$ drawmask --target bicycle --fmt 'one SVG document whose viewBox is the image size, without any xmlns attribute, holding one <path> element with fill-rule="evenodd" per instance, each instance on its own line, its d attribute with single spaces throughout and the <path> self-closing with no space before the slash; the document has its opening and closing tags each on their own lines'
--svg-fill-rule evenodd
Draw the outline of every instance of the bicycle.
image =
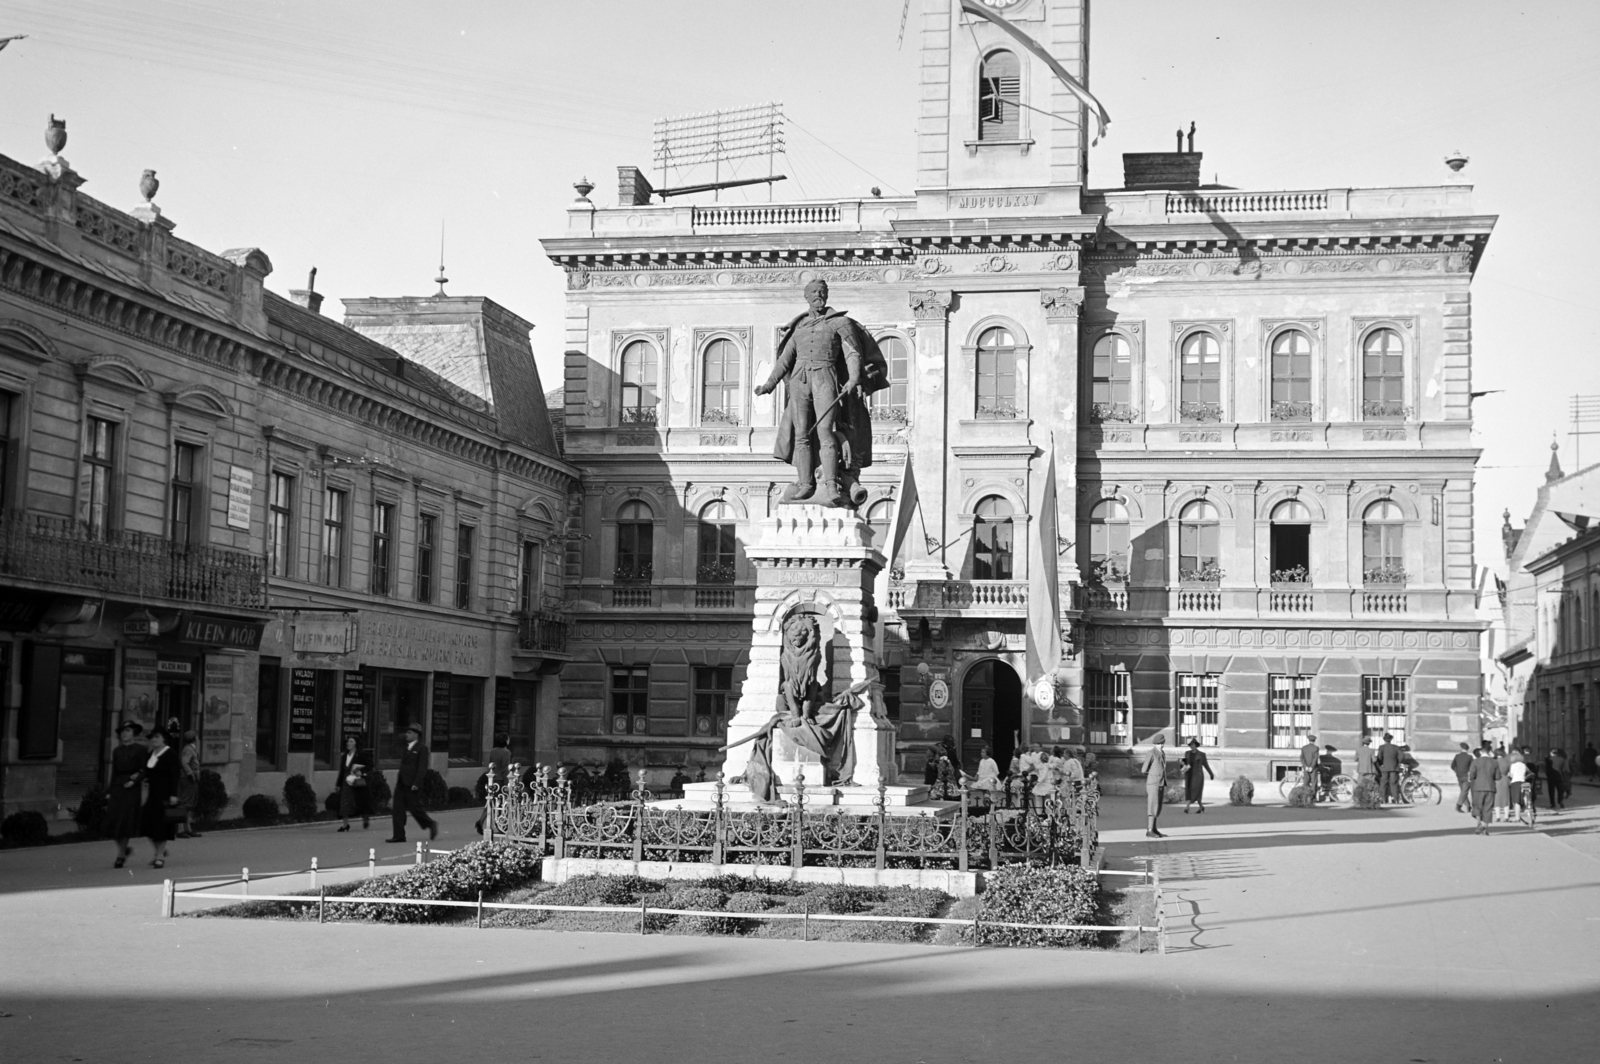
<svg viewBox="0 0 1600 1064">
<path fill-rule="evenodd" d="M 1536 781 L 1526 779 L 1519 784 L 1521 795 L 1522 809 L 1526 810 L 1527 816 L 1527 822 L 1531 830 L 1536 830 L 1537 812 L 1537 807 L 1535 803 L 1536 795 Z"/>
<path fill-rule="evenodd" d="M 1419 769 L 1407 767 L 1404 771 L 1400 784 L 1401 799 L 1408 804 L 1441 804 L 1443 792 L 1439 786 L 1423 776 Z"/>
<path fill-rule="evenodd" d="M 1355 783 L 1354 779 L 1344 774 L 1339 774 L 1332 777 L 1331 781 L 1324 782 L 1319 771 L 1317 781 L 1316 802 L 1347 802 L 1352 799 Z M 1292 774 L 1286 774 L 1280 782 L 1280 795 L 1287 800 L 1292 790 L 1301 785 L 1303 769 L 1295 768 Z"/>
</svg>

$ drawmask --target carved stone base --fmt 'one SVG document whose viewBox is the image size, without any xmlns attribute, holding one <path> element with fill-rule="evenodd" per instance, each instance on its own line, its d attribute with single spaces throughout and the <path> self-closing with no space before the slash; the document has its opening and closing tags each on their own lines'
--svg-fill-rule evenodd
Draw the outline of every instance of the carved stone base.
<svg viewBox="0 0 1600 1064">
<path fill-rule="evenodd" d="M 812 787 L 808 780 L 806 787 L 806 809 L 817 812 L 834 806 L 869 812 L 873 810 L 878 793 L 877 786 Z M 928 802 L 929 788 L 924 785 L 894 785 L 885 788 L 885 808 L 895 812 L 936 813 L 956 808 L 957 802 Z M 666 799 L 651 804 L 668 807 L 681 805 L 685 808 L 713 808 L 715 803 L 716 784 L 712 782 L 685 784 L 683 800 Z M 757 805 L 743 784 L 725 784 L 724 808 L 743 809 Z M 781 789 L 782 801 L 789 802 L 794 800 L 794 787 L 785 784 Z"/>
</svg>

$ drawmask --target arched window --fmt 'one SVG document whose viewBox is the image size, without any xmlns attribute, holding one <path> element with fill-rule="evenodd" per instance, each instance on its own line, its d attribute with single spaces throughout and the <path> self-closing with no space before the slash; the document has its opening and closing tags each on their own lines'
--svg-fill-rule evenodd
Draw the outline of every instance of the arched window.
<svg viewBox="0 0 1600 1064">
<path fill-rule="evenodd" d="M 973 580 L 1009 580 L 1013 578 L 1013 508 L 1009 502 L 999 496 L 988 496 L 978 503 L 974 528 Z"/>
<path fill-rule="evenodd" d="M 653 513 L 647 505 L 638 501 L 629 501 L 618 510 L 616 564 L 614 574 L 615 583 L 651 584 L 653 577 Z"/>
<path fill-rule="evenodd" d="M 1399 334 L 1392 328 L 1378 328 L 1368 334 L 1363 343 L 1362 374 L 1363 418 L 1369 420 L 1405 420 L 1408 414 L 1405 404 L 1403 347 Z"/>
<path fill-rule="evenodd" d="M 878 346 L 887 363 L 889 387 L 876 391 L 871 397 L 871 415 L 874 420 L 906 422 L 908 418 L 907 391 L 908 387 L 909 347 L 905 340 L 897 336 L 887 335 L 877 338 Z"/>
<path fill-rule="evenodd" d="M 1369 584 L 1404 584 L 1407 576 L 1404 567 L 1404 515 L 1399 505 L 1387 499 L 1376 501 L 1367 507 L 1363 517 L 1363 569 L 1364 581 Z"/>
<path fill-rule="evenodd" d="M 735 579 L 737 528 L 735 511 L 727 502 L 719 500 L 708 504 L 701 510 L 698 529 L 699 534 L 697 580 L 700 584 L 732 584 Z"/>
<path fill-rule="evenodd" d="M 1270 516 L 1271 581 L 1275 582 L 1310 583 L 1310 528 L 1311 514 L 1305 504 L 1296 499 L 1289 499 L 1276 504 Z"/>
<path fill-rule="evenodd" d="M 1219 563 L 1219 515 L 1216 506 L 1209 501 L 1201 499 L 1190 502 L 1180 513 L 1179 536 L 1179 578 L 1185 581 L 1218 581 L 1222 575 Z"/>
<path fill-rule="evenodd" d="M 1219 340 L 1209 332 L 1195 332 L 1184 338 L 1180 348 L 1180 418 L 1186 422 L 1220 422 L 1222 418 L 1221 389 L 1221 354 Z"/>
<path fill-rule="evenodd" d="M 1089 519 L 1090 564 L 1093 575 L 1102 581 L 1122 581 L 1127 579 L 1128 569 L 1129 527 L 1128 514 L 1123 502 L 1107 497 L 1094 506 Z"/>
<path fill-rule="evenodd" d="M 742 402 L 743 396 L 741 362 L 738 347 L 730 339 L 720 338 L 712 341 L 706 346 L 702 358 L 702 390 L 701 423 L 718 423 L 738 426 L 742 423 Z"/>
<path fill-rule="evenodd" d="M 978 113 L 978 140 L 983 141 L 1019 140 L 1021 131 L 1020 119 L 1021 67 L 1017 56 L 1012 52 L 1001 50 L 991 53 L 983 59 L 979 82 Z"/>
<path fill-rule="evenodd" d="M 999 326 L 984 331 L 979 337 L 976 352 L 977 382 L 976 418 L 981 419 L 1013 419 L 1020 416 L 1017 399 L 1017 373 L 1018 347 L 1012 332 Z"/>
<path fill-rule="evenodd" d="M 1288 329 L 1274 337 L 1271 346 L 1271 419 L 1275 421 L 1309 421 L 1313 417 L 1312 390 L 1311 343 L 1306 333 L 1297 329 Z"/>
<path fill-rule="evenodd" d="M 635 340 L 626 345 L 622 353 L 621 366 L 622 383 L 620 420 L 622 424 L 657 424 L 657 355 L 654 346 L 647 341 Z"/>
<path fill-rule="evenodd" d="M 1091 417 L 1097 421 L 1136 421 L 1138 417 L 1132 405 L 1131 347 L 1125 337 L 1115 333 L 1108 333 L 1095 343 L 1092 358 L 1092 396 Z"/>
</svg>

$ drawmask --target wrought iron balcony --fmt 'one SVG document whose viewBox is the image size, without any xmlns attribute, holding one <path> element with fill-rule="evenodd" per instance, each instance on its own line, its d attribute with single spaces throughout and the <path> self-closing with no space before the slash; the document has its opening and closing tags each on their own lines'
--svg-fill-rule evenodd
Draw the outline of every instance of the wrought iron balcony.
<svg viewBox="0 0 1600 1064">
<path fill-rule="evenodd" d="M 1116 403 L 1096 402 L 1091 405 L 1090 413 L 1091 421 L 1099 423 L 1108 421 L 1130 423 L 1138 420 L 1139 414 L 1129 403 Z"/>
<path fill-rule="evenodd" d="M 1307 422 L 1313 420 L 1314 408 L 1312 403 L 1308 402 L 1275 401 L 1272 405 L 1271 416 L 1273 421 Z"/>
<path fill-rule="evenodd" d="M 1220 423 L 1222 419 L 1222 407 L 1221 403 L 1205 402 L 1180 402 L 1180 419 L 1186 423 Z"/>
<path fill-rule="evenodd" d="M 1362 405 L 1363 420 L 1374 420 L 1405 421 L 1410 419 L 1411 413 L 1410 408 L 1401 402 L 1373 400 L 1365 400 Z"/>
<path fill-rule="evenodd" d="M 0 575 L 138 600 L 161 600 L 260 610 L 267 608 L 261 558 L 250 553 L 209 546 L 182 546 L 162 537 L 118 529 L 97 534 L 75 520 L 13 513 L 0 518 Z"/>
<path fill-rule="evenodd" d="M 517 615 L 517 649 L 525 651 L 562 653 L 566 651 L 571 628 L 571 624 L 565 615 L 550 611 L 539 611 L 534 613 L 521 613 Z"/>
<path fill-rule="evenodd" d="M 624 425 L 642 425 L 653 426 L 658 423 L 657 407 L 653 404 L 648 406 L 624 406 L 620 411 L 620 423 Z"/>
</svg>

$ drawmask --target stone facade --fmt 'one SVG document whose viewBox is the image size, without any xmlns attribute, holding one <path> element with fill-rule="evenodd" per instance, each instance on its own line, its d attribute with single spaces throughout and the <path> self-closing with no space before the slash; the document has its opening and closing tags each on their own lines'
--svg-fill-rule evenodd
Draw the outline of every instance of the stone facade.
<svg viewBox="0 0 1600 1064">
<path fill-rule="evenodd" d="M 779 407 L 752 391 L 772 366 L 777 330 L 803 307 L 800 288 L 814 277 L 889 350 L 898 386 L 878 400 L 865 515 L 881 535 L 908 461 L 922 509 L 884 584 L 886 707 L 898 724 L 900 769 L 919 774 L 928 744 L 954 733 L 974 763 L 980 746 L 1086 741 L 1114 764 L 1157 731 L 1206 742 L 1220 771 L 1273 775 L 1311 730 L 1349 755 L 1364 732 L 1399 731 L 1430 767 L 1477 730 L 1479 621 L 1473 588 L 1470 279 L 1495 220 L 1472 212 L 1470 185 L 1256 193 L 1188 185 L 1131 191 L 1088 187 L 1082 109 L 1031 55 L 1013 51 L 1021 76 L 1001 89 L 1063 118 L 985 101 L 977 77 L 1010 39 L 948 0 L 924 0 L 912 25 L 921 47 L 923 96 L 915 196 L 764 205 L 571 204 L 566 232 L 543 243 L 568 276 L 564 426 L 566 457 L 583 471 L 582 538 L 568 553 L 569 594 L 578 615 L 560 712 L 563 756 L 584 762 L 627 761 L 665 776 L 681 765 L 713 765 L 747 662 L 755 580 L 741 543 L 774 509 L 790 470 L 770 458 Z M 1031 518 L 1051 441 L 1057 454 L 1062 624 L 1069 653 L 1064 701 L 1038 707 L 1021 691 Z M 1081 0 L 1023 0 L 1006 11 L 1081 77 L 1088 60 Z"/>
<path fill-rule="evenodd" d="M 383 300 L 381 328 L 394 332 L 390 347 L 318 314 L 310 290 L 288 301 L 263 289 L 272 264 L 255 248 L 215 254 L 174 237 L 173 224 L 149 204 L 129 215 L 85 195 L 65 162 L 34 168 L 0 156 L 0 709 L 0 795 L 5 813 L 28 808 L 68 817 L 86 791 L 103 781 L 115 721 L 176 719 L 198 733 L 202 765 L 218 773 L 235 802 L 252 792 L 280 796 L 287 775 L 306 774 L 320 795 L 333 788 L 335 750 L 348 732 L 392 762 L 403 723 L 422 722 L 449 784 L 472 786 L 495 730 L 511 730 L 524 757 L 555 757 L 556 672 L 564 660 L 562 558 L 575 471 L 558 459 L 524 322 L 486 299 Z M 458 356 L 479 373 L 460 385 L 432 368 L 426 353 Z M 367 325 L 380 315 L 362 300 L 352 323 Z"/>
</svg>

